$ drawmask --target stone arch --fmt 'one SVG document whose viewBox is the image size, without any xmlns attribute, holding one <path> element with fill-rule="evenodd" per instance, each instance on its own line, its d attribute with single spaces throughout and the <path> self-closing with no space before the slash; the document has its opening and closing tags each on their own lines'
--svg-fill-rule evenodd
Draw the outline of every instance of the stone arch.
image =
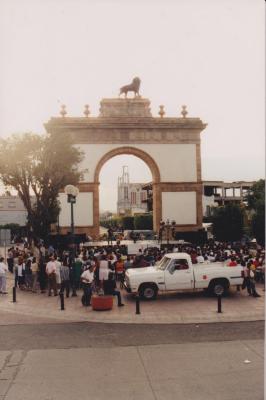
<svg viewBox="0 0 266 400">
<path fill-rule="evenodd" d="M 99 176 L 102 166 L 110 159 L 115 156 L 124 154 L 133 155 L 141 159 L 149 166 L 153 180 L 153 212 L 154 230 L 158 232 L 161 219 L 175 219 L 178 226 L 178 232 L 195 232 L 202 228 L 202 192 L 203 188 L 201 174 L 200 133 L 205 129 L 206 125 L 200 118 L 187 118 L 185 108 L 181 113 L 181 117 L 169 118 L 161 115 L 162 118 L 153 117 L 150 110 L 150 99 L 138 98 L 130 99 L 114 98 L 101 100 L 100 114 L 98 117 L 89 117 L 87 113 L 84 117 L 71 117 L 63 116 L 51 118 L 45 125 L 47 132 L 54 135 L 70 135 L 76 144 L 83 150 L 88 160 L 89 173 L 84 175 L 84 181 L 79 182 L 80 195 L 77 200 L 76 211 L 79 216 L 79 223 L 76 227 L 76 233 L 86 233 L 95 238 L 99 236 Z M 66 234 L 69 230 L 69 210 L 64 194 L 61 195 L 62 211 L 60 215 L 60 232 Z M 90 152 L 97 148 L 100 144 L 93 157 L 89 160 Z M 103 154 L 101 145 L 106 146 Z M 159 146 L 161 152 L 157 152 Z M 146 152 L 142 150 L 148 148 Z"/>
<path fill-rule="evenodd" d="M 159 183 L 160 181 L 160 172 L 158 167 L 156 163 L 152 157 L 144 151 L 134 147 L 124 146 L 123 147 L 119 147 L 112 150 L 108 152 L 99 160 L 95 169 L 94 176 L 94 181 L 95 183 L 99 183 L 99 176 L 101 169 L 106 162 L 112 158 L 118 155 L 133 155 L 143 160 L 148 166 L 150 168 L 153 179 L 153 183 Z"/>
</svg>

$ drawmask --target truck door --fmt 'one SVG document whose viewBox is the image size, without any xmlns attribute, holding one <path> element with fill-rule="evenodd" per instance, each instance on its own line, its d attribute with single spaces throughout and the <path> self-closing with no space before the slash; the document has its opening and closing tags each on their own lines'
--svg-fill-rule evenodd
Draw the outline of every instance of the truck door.
<svg viewBox="0 0 266 400">
<path fill-rule="evenodd" d="M 165 284 L 166 290 L 193 289 L 193 275 L 192 270 L 188 263 L 186 259 L 172 259 L 168 266 L 168 267 L 165 271 Z"/>
</svg>

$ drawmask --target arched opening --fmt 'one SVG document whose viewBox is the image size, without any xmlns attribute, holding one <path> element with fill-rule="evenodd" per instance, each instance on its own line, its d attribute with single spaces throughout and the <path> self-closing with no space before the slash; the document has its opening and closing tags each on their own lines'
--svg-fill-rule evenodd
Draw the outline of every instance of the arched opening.
<svg viewBox="0 0 266 400">
<path fill-rule="evenodd" d="M 160 181 L 160 174 L 159 169 L 156 163 L 152 157 L 144 151 L 134 147 L 121 147 L 114 149 L 105 154 L 99 161 L 96 167 L 94 177 L 94 181 L 95 183 L 99 183 L 99 176 L 102 166 L 110 159 L 118 155 L 133 155 L 139 158 L 145 162 L 148 166 L 150 168 L 153 180 L 153 183 L 159 183 Z"/>
<path fill-rule="evenodd" d="M 149 214 L 153 216 L 153 224 L 152 228 L 156 231 L 161 215 L 161 210 L 158 190 L 160 179 L 160 173 L 157 165 L 153 159 L 146 153 L 139 149 L 131 147 L 121 147 L 113 150 L 105 154 L 99 161 L 96 167 L 94 177 L 94 181 L 98 188 L 98 196 L 95 196 L 94 210 L 95 222 L 99 229 L 100 214 L 102 219 L 105 211 L 107 216 L 112 213 L 122 217 L 125 216 L 133 216 L 137 214 Z"/>
<path fill-rule="evenodd" d="M 100 213 L 109 211 L 115 214 L 122 215 L 152 211 L 147 206 L 146 202 L 141 203 L 142 201 L 147 200 L 146 192 L 146 188 L 152 181 L 152 176 L 149 167 L 140 159 L 131 155 L 118 155 L 107 161 L 103 166 L 100 172 L 99 181 L 100 181 L 99 190 L 99 201 Z"/>
</svg>

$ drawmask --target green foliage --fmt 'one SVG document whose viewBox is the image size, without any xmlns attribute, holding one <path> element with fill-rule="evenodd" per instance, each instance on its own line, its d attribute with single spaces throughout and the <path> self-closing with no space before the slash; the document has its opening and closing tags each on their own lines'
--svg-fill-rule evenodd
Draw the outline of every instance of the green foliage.
<svg viewBox="0 0 266 400">
<path fill-rule="evenodd" d="M 153 218 L 151 214 L 146 214 L 148 215 L 135 215 L 134 218 L 134 228 L 137 230 L 152 230 L 153 228 Z"/>
<path fill-rule="evenodd" d="M 19 232 L 22 228 L 19 224 L 13 223 L 8 223 L 10 224 L 0 225 L 0 229 L 10 229 L 12 234 L 15 233 Z"/>
<path fill-rule="evenodd" d="M 108 228 L 110 227 L 115 230 L 119 226 L 123 226 L 123 217 L 113 217 L 110 219 L 106 220 L 102 220 L 100 221 L 100 225 L 106 228 Z"/>
<path fill-rule="evenodd" d="M 265 180 L 262 179 L 258 181 L 251 187 L 251 189 L 249 193 L 246 197 L 247 203 L 248 201 L 248 208 L 256 211 L 259 209 L 264 209 L 265 205 Z"/>
<path fill-rule="evenodd" d="M 73 146 L 73 143 L 69 137 L 62 134 L 52 135 L 48 134 L 44 135 L 39 135 L 31 133 L 26 133 L 21 135 L 14 135 L 7 139 L 0 140 L 0 177 L 5 186 L 16 189 L 28 213 L 28 225 L 34 237 L 40 237 L 45 239 L 49 233 L 50 228 L 50 224 L 56 222 L 59 213 L 58 194 L 67 184 L 77 184 L 81 176 L 81 172 L 78 171 L 78 165 L 83 156 L 81 152 Z"/>
<path fill-rule="evenodd" d="M 265 244 L 265 180 L 260 179 L 252 186 L 251 190 L 246 199 L 248 203 L 248 208 L 254 212 L 251 221 L 251 229 L 252 233 L 257 240 L 261 244 Z"/>
<path fill-rule="evenodd" d="M 133 230 L 134 228 L 134 217 L 132 216 L 126 216 L 122 218 L 122 223 L 124 231 L 125 230 Z"/>
<path fill-rule="evenodd" d="M 251 225 L 252 232 L 254 236 L 259 244 L 264 245 L 265 243 L 265 211 L 263 210 L 258 210 L 253 216 L 252 218 Z"/>
<path fill-rule="evenodd" d="M 144 214 L 140 215 L 130 216 L 112 217 L 114 218 L 108 220 L 108 221 L 104 220 L 100 221 L 100 225 L 105 227 L 107 228 L 111 227 L 115 230 L 118 226 L 122 226 L 124 230 L 152 230 L 153 228 L 153 218 L 151 214 Z"/>
<path fill-rule="evenodd" d="M 243 234 L 243 227 L 244 213 L 242 208 L 238 205 L 232 204 L 225 205 L 227 206 L 220 207 L 214 210 L 213 221 L 213 232 L 215 236 L 216 240 L 225 241 L 233 241 L 240 240 Z"/>
</svg>

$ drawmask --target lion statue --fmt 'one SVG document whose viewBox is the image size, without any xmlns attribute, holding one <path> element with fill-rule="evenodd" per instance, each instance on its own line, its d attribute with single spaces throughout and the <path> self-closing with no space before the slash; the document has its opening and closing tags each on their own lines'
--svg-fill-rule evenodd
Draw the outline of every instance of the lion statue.
<svg viewBox="0 0 266 400">
<path fill-rule="evenodd" d="M 131 91 L 134 92 L 135 96 L 136 97 L 140 97 L 139 92 L 140 85 L 141 81 L 138 77 L 135 77 L 130 85 L 126 85 L 120 88 L 120 91 L 119 96 L 124 93 L 125 94 L 125 98 L 127 98 L 127 93 Z"/>
</svg>

